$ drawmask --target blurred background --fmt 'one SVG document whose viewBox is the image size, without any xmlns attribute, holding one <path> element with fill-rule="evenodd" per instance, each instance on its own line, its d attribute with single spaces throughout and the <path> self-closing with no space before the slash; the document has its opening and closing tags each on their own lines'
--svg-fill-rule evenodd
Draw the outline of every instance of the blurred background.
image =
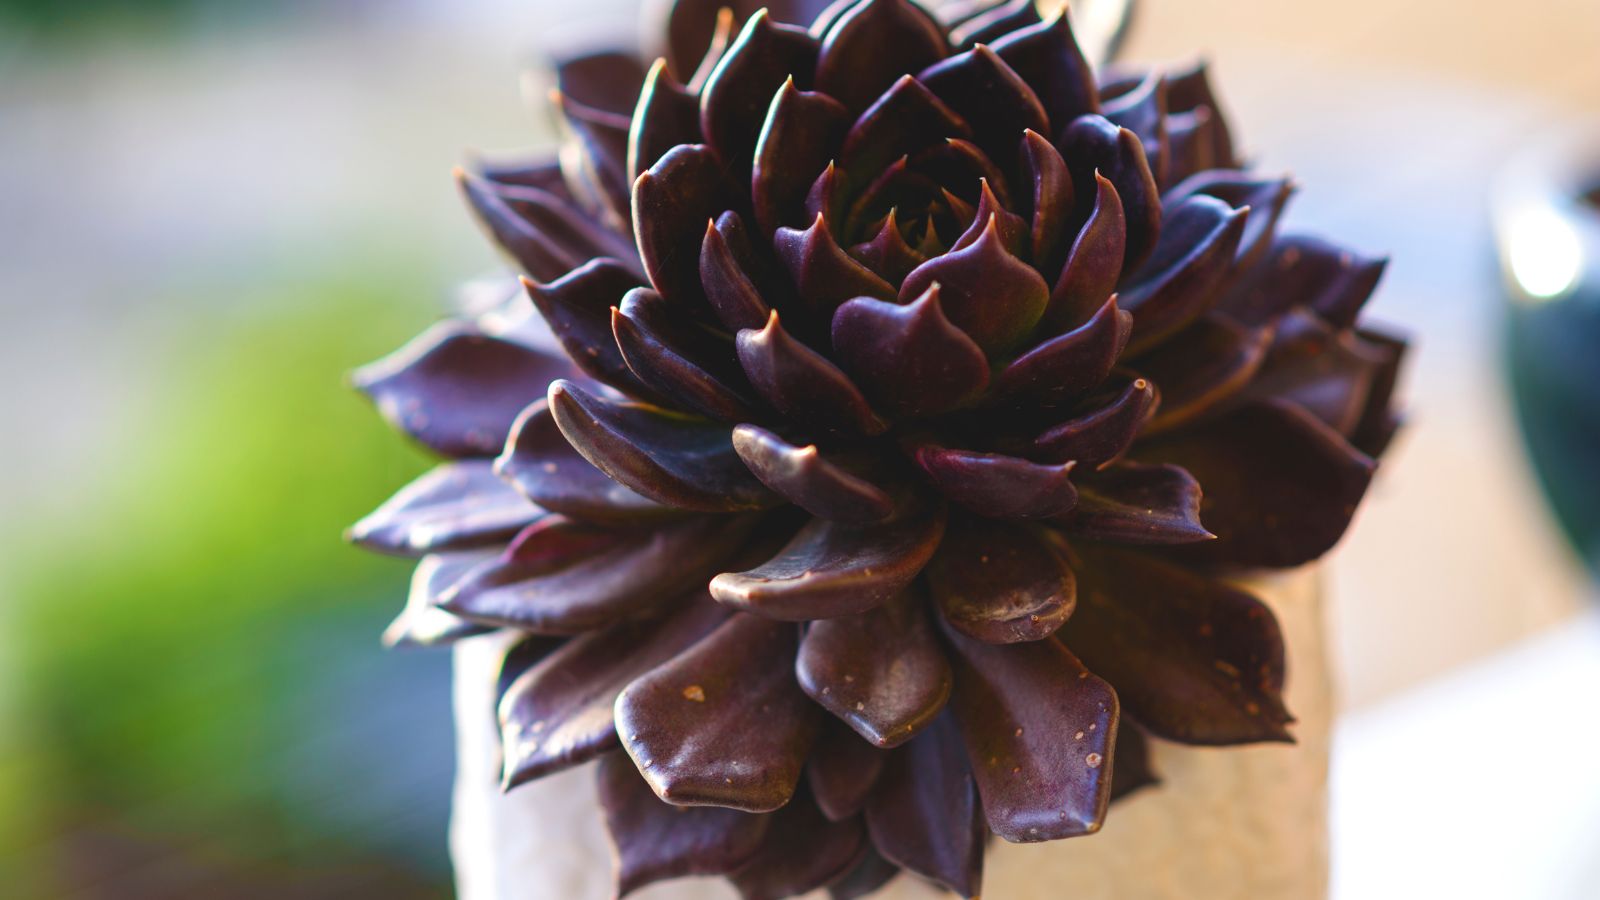
<svg viewBox="0 0 1600 900">
<path fill-rule="evenodd" d="M 303 0 L 0 0 L 0 704 L 0 895 L 23 897 L 448 897 L 444 838 L 452 764 L 447 653 L 383 652 L 377 636 L 402 603 L 408 567 L 344 547 L 339 532 L 427 465 L 341 384 L 349 368 L 385 353 L 447 309 L 454 284 L 497 263 L 456 200 L 449 169 L 475 151 L 551 144 L 555 130 L 522 72 L 569 40 L 634 40 L 634 0 Z M 1266 168 L 1293 170 L 1303 184 L 1290 218 L 1395 260 L 1370 312 L 1420 337 L 1403 390 L 1413 415 L 1352 535 L 1332 559 L 1333 607 L 1346 710 L 1334 768 L 1336 897 L 1505 896 L 1575 900 L 1600 896 L 1600 625 L 1578 551 L 1594 543 L 1600 366 L 1568 316 L 1573 285 L 1507 287 L 1498 266 L 1490 203 L 1499 178 L 1539 146 L 1600 121 L 1600 7 L 1591 0 L 1526 0 L 1516 5 L 1428 0 L 1288 4 L 1266 0 L 1142 0 L 1125 58 L 1176 62 L 1205 54 L 1247 147 Z M 1565 243 L 1547 229 L 1529 238 L 1534 271 Z M 1528 422 L 1540 467 L 1531 466 L 1519 421 Z"/>
</svg>

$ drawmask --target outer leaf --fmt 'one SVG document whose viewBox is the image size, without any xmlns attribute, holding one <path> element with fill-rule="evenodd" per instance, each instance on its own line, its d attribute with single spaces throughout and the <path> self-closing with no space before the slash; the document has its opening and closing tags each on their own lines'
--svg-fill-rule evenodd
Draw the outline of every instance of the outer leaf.
<svg viewBox="0 0 1600 900">
<path fill-rule="evenodd" d="M 557 426 L 583 457 L 614 479 L 642 495 L 668 506 L 707 512 L 726 512 L 766 508 L 779 501 L 751 475 L 732 448 L 730 428 L 674 417 L 650 406 L 601 399 L 564 380 L 551 384 L 548 404 Z"/>
<path fill-rule="evenodd" d="M 1099 106 L 1094 76 L 1073 35 L 1066 10 L 1063 6 L 1044 22 L 1014 31 L 994 41 L 994 51 L 1029 85 L 1036 91 L 1054 130 L 1059 131 L 1080 116 L 1099 112 Z"/>
<path fill-rule="evenodd" d="M 361 368 L 350 376 L 355 387 L 367 395 L 387 421 L 432 451 L 448 457 L 472 457 L 494 455 L 504 443 L 508 431 L 521 410 L 534 401 L 552 380 L 573 374 L 567 363 L 522 344 L 483 334 L 469 323 L 443 322 L 428 330 L 389 356 Z"/>
<path fill-rule="evenodd" d="M 884 523 L 858 527 L 814 518 L 773 558 L 749 571 L 718 574 L 710 583 L 713 596 L 728 605 L 778 620 L 807 621 L 861 613 L 883 604 L 907 586 L 934 554 L 946 520 L 942 509 L 919 505 Z"/>
<path fill-rule="evenodd" d="M 832 521 L 861 524 L 883 521 L 894 512 L 892 498 L 882 490 L 822 456 L 815 445 L 800 447 L 785 441 L 777 435 L 753 425 L 739 425 L 733 432 L 734 448 L 753 474 L 772 490 L 814 515 Z"/>
<path fill-rule="evenodd" d="M 1225 203 L 1207 196 L 1195 196 L 1182 201 L 1165 221 L 1162 239 L 1146 264 L 1122 293 L 1122 305 L 1134 314 L 1134 333 L 1127 352 L 1131 357 L 1160 344 L 1211 309 L 1229 277 L 1247 218 L 1247 210 L 1234 210 Z"/>
<path fill-rule="evenodd" d="M 603 258 L 592 260 L 546 285 L 526 280 L 521 282 L 529 298 L 575 365 L 590 377 L 635 396 L 652 398 L 657 396 L 643 385 L 628 367 L 616 345 L 610 324 L 609 309 L 621 302 L 626 293 L 639 285 L 639 279 L 613 260 Z"/>
<path fill-rule="evenodd" d="M 989 643 L 1004 644 L 1037 641 L 1055 632 L 1071 616 L 1075 602 L 1075 574 L 1064 558 L 1031 527 L 992 521 L 958 520 L 949 530 L 928 570 L 928 583 L 948 626 L 966 635 Z"/>
<path fill-rule="evenodd" d="M 699 518 L 665 525 L 653 530 L 615 531 L 551 516 L 525 530 L 497 557 L 475 568 L 440 597 L 440 605 L 448 611 L 484 623 L 511 626 L 542 634 L 571 635 L 655 614 L 665 603 L 700 585 L 738 549 L 745 538 L 748 523 L 729 517 Z"/>
<path fill-rule="evenodd" d="M 1124 462 L 1097 473 L 1088 474 L 1079 481 L 1079 504 L 1065 521 L 1068 531 L 1090 539 L 1132 544 L 1184 544 L 1214 539 L 1200 522 L 1202 487 L 1188 472 L 1175 465 L 1150 466 Z"/>
<path fill-rule="evenodd" d="M 1284 651 L 1281 634 L 1271 611 L 1248 593 L 1138 553 L 1104 547 L 1082 548 L 1080 609 L 1058 637 L 1113 682 L 1128 714 L 1157 736 L 1190 744 L 1225 744 L 1291 740 L 1285 726 L 1292 720 L 1283 705 Z"/>
<path fill-rule="evenodd" d="M 1126 345 L 1132 330 L 1132 315 L 1118 308 L 1117 298 L 1112 296 L 1083 325 L 1048 340 L 1017 357 L 996 376 L 992 395 L 1004 405 L 1054 407 L 1075 399 L 1102 383 L 1111 372 Z"/>
<path fill-rule="evenodd" d="M 1014 645 L 992 645 L 946 629 L 956 667 L 956 688 L 951 701 L 974 774 L 989 827 L 1001 838 L 1013 842 L 1038 842 L 1097 832 L 1104 820 L 1111 784 L 1109 760 L 1114 751 L 1119 712 L 1117 695 L 1107 683 L 1092 675 L 1060 642 L 1046 640 Z"/>
<path fill-rule="evenodd" d="M 455 616 L 437 607 L 437 598 L 476 565 L 493 555 L 493 551 L 482 550 L 429 555 L 420 560 L 413 573 L 405 609 L 385 630 L 382 641 L 386 647 L 428 647 L 449 645 L 460 639 L 488 632 L 490 628 Z"/>
<path fill-rule="evenodd" d="M 811 793 L 819 808 L 829 820 L 838 822 L 856 816 L 864 808 L 884 766 L 887 755 L 872 744 L 865 741 L 839 720 L 829 719 L 807 765 L 807 782 Z"/>
<path fill-rule="evenodd" d="M 1184 556 L 1208 563 L 1244 567 L 1291 567 L 1319 558 L 1340 539 L 1369 483 L 1376 464 L 1319 421 L 1301 409 L 1276 401 L 1253 403 L 1140 448 L 1138 460 L 1173 463 L 1189 471 L 1206 489 L 1200 517 L 1219 540 L 1181 550 Z"/>
<path fill-rule="evenodd" d="M 1086 470 L 1092 467 L 1104 468 L 1122 457 L 1131 446 L 1150 416 L 1159 405 L 1159 395 L 1153 385 L 1144 378 L 1133 378 L 1120 392 L 1098 409 L 1053 427 L 1034 439 L 1031 452 L 1038 459 L 1057 462 L 1076 461 Z"/>
<path fill-rule="evenodd" d="M 501 543 L 541 516 L 543 512 L 494 475 L 488 461 L 474 460 L 441 464 L 411 483 L 349 529 L 346 538 L 362 546 L 382 552 L 411 556 L 440 551 L 485 546 Z"/>
<path fill-rule="evenodd" d="M 752 196 L 757 224 L 769 235 L 780 226 L 805 225 L 812 217 L 804 214 L 804 200 L 816 178 L 826 167 L 837 151 L 850 120 L 848 110 L 826 94 L 800 91 L 789 78 L 772 98 L 756 148 L 752 181 Z"/>
<path fill-rule="evenodd" d="M 585 762 L 621 746 L 611 715 L 615 701 L 624 687 L 638 676 L 689 648 L 726 620 L 727 612 L 702 594 L 685 599 L 663 619 L 646 623 L 627 623 L 575 637 L 518 677 L 502 695 L 498 708 L 504 769 L 503 782 L 506 789 Z"/>
<path fill-rule="evenodd" d="M 946 43 L 943 31 L 927 13 L 908 0 L 863 0 L 839 17 L 824 37 L 816 73 L 816 88 L 839 100 L 852 110 L 864 110 L 901 76 L 921 71 L 946 56 Z"/>
<path fill-rule="evenodd" d="M 771 823 L 770 817 L 715 807 L 686 808 L 672 806 L 659 800 L 624 753 L 613 753 L 603 757 L 597 769 L 600 802 L 616 860 L 616 895 L 620 898 L 654 882 L 696 875 L 709 876 L 726 874 L 746 864 L 759 849 Z"/>
<path fill-rule="evenodd" d="M 867 825 L 875 846 L 891 861 L 966 898 L 976 897 L 981 889 L 984 845 L 987 834 L 974 780 L 953 716 L 947 714 L 893 755 L 867 810 Z"/>
<path fill-rule="evenodd" d="M 1075 463 L 1070 461 L 1062 464 L 1038 463 L 1012 456 L 943 447 L 923 442 L 912 451 L 913 459 L 940 492 L 952 501 L 981 516 L 999 519 L 1045 518 L 1065 513 L 1076 503 L 1077 494 L 1070 479 Z"/>
<path fill-rule="evenodd" d="M 811 622 L 802 641 L 796 665 L 798 681 L 810 697 L 854 729 L 862 737 L 880 747 L 899 746 L 929 724 L 944 706 L 951 690 L 951 671 L 924 610 L 923 599 L 918 593 L 910 592 L 867 613 Z"/>
<path fill-rule="evenodd" d="M 753 15 L 712 73 L 701 96 L 701 126 L 710 144 L 737 179 L 750 175 L 762 122 L 780 87 L 795 76 L 806 79 L 816 64 L 819 43 L 802 29 L 775 23 L 764 10 Z"/>
<path fill-rule="evenodd" d="M 802 796 L 774 815 L 774 822 L 757 856 L 729 878 L 745 900 L 775 900 L 802 895 L 849 875 L 868 851 L 865 831 L 859 818 L 830 823 L 808 797 Z"/>
<path fill-rule="evenodd" d="M 793 657 L 796 644 L 795 626 L 738 613 L 696 646 L 650 671 L 627 687 L 616 702 L 616 724 L 629 754 L 660 799 L 678 805 L 715 805 L 760 813 L 777 809 L 790 801 L 820 723 L 819 712 L 796 685 L 791 669 L 781 662 Z"/>
<path fill-rule="evenodd" d="M 545 402 L 529 407 L 514 426 L 505 451 L 494 463 L 494 472 L 530 500 L 546 509 L 577 520 L 613 524 L 646 522 L 679 515 L 678 511 L 642 496 L 606 475 L 578 453 L 560 431 Z"/>
<path fill-rule="evenodd" d="M 633 227 L 639 251 L 652 285 L 660 294 L 680 306 L 692 308 L 702 303 L 698 259 L 705 224 L 730 207 L 734 196 L 715 154 L 705 145 L 681 145 L 673 148 L 633 183 Z"/>
</svg>

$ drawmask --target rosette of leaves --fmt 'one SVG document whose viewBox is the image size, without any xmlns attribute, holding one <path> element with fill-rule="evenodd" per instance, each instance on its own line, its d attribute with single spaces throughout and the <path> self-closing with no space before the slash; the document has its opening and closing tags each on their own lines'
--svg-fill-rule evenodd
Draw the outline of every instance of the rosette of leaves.
<svg viewBox="0 0 1600 900">
<path fill-rule="evenodd" d="M 598 759 L 599 793 L 618 853 L 617 893 L 681 875 L 725 875 L 748 898 L 784 897 L 829 885 L 837 897 L 864 896 L 903 869 L 967 897 L 979 893 L 985 840 L 1046 841 L 1096 832 L 1113 796 L 1149 783 L 1145 737 L 1210 746 L 1290 740 L 1281 634 L 1269 609 L 1219 574 L 1302 566 L 1341 537 L 1397 424 L 1389 406 L 1404 343 L 1356 323 L 1384 263 L 1277 225 L 1292 183 L 1243 167 L 1203 67 L 1096 77 L 1062 13 L 1042 19 L 1032 2 L 978 3 L 931 12 L 906 0 L 724 8 L 686 0 L 671 8 L 657 62 L 606 52 L 562 62 L 554 98 L 568 136 L 559 158 L 459 176 L 480 222 L 525 276 L 520 293 L 495 309 L 443 323 L 355 379 L 393 424 L 447 460 L 355 527 L 353 539 L 378 550 L 421 557 L 410 603 L 390 634 L 396 643 L 437 644 L 495 629 L 517 632 L 499 684 L 506 787 Z"/>
</svg>

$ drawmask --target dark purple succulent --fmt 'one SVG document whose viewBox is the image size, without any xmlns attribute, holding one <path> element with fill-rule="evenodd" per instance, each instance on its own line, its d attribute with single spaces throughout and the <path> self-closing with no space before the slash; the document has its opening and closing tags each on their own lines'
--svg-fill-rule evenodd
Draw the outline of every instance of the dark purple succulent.
<svg viewBox="0 0 1600 900">
<path fill-rule="evenodd" d="M 1114 795 L 1149 783 L 1143 735 L 1202 746 L 1289 740 L 1282 639 L 1270 610 L 1216 573 L 1294 567 L 1317 559 L 1341 537 L 1397 424 L 1389 406 L 1404 343 L 1356 324 L 1384 263 L 1276 226 L 1293 185 L 1243 168 L 1202 67 L 1096 80 L 1062 14 L 1042 22 L 1032 2 L 962 4 L 933 14 L 906 0 L 787 4 L 763 10 L 681 0 L 668 18 L 665 58 L 646 69 L 629 54 L 593 54 L 560 64 L 557 103 L 570 137 L 558 160 L 461 175 L 462 190 L 491 235 L 526 274 L 524 294 L 493 314 L 449 321 L 356 378 L 393 424 L 448 460 L 353 529 L 358 543 L 423 559 L 393 641 L 432 645 L 497 628 L 524 634 L 505 660 L 500 707 L 506 787 L 597 759 L 602 802 L 619 854 L 618 893 L 678 875 L 726 875 L 748 898 L 781 898 L 829 884 L 839 898 L 867 894 L 902 868 L 968 897 L 978 894 L 985 840 L 1044 841 L 1096 832 Z"/>
</svg>

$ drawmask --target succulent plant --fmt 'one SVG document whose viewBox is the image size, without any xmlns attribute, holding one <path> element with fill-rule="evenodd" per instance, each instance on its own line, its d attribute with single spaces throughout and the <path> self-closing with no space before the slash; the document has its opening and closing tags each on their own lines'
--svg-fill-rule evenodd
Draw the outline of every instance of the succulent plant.
<svg viewBox="0 0 1600 900">
<path fill-rule="evenodd" d="M 514 297 L 440 325 L 355 378 L 389 420 L 446 461 L 353 528 L 358 543 L 420 559 L 408 607 L 389 634 L 394 643 L 437 644 L 495 629 L 518 632 L 499 682 L 506 787 L 597 759 L 601 802 L 619 855 L 618 894 L 678 875 L 725 875 L 749 898 L 784 897 L 828 885 L 837 897 L 864 896 L 902 869 L 968 897 L 978 894 L 986 839 L 1041 842 L 1096 832 L 1113 797 L 1151 782 L 1144 736 L 1204 746 L 1290 740 L 1281 634 L 1269 608 L 1221 575 L 1310 563 L 1340 539 L 1397 424 L 1389 406 L 1404 342 L 1356 323 L 1384 263 L 1276 226 L 1293 184 L 1243 167 L 1203 67 L 1095 76 L 1062 13 L 1042 19 L 1034 2 L 979 2 L 929 11 L 906 0 L 742 6 L 681 0 L 666 21 L 664 57 L 647 67 L 629 53 L 598 53 L 561 62 L 555 101 L 569 137 L 558 159 L 460 174 L 461 188 L 487 231 L 526 276 Z"/>
</svg>

